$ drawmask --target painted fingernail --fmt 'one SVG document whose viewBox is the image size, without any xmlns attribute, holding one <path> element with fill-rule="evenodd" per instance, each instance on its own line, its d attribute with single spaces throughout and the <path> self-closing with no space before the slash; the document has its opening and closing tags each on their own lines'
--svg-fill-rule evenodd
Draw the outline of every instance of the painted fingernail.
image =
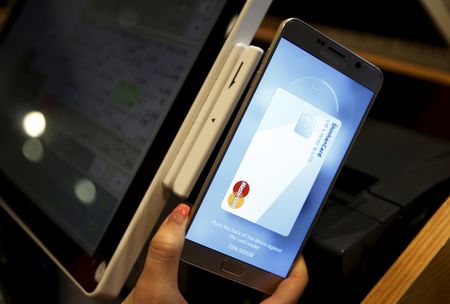
<svg viewBox="0 0 450 304">
<path fill-rule="evenodd" d="M 190 206 L 184 203 L 180 203 L 172 212 L 170 219 L 178 224 L 180 224 L 181 225 L 188 216 L 190 211 Z"/>
</svg>

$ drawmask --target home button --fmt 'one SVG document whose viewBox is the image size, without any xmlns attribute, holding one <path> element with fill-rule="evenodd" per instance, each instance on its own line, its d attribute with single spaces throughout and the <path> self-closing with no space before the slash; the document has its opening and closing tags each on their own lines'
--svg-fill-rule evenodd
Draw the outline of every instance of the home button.
<svg viewBox="0 0 450 304">
<path fill-rule="evenodd" d="M 237 262 L 230 260 L 226 259 L 222 262 L 221 266 L 221 270 L 227 273 L 231 274 L 235 276 L 242 277 L 245 273 L 246 271 L 245 266 Z"/>
</svg>

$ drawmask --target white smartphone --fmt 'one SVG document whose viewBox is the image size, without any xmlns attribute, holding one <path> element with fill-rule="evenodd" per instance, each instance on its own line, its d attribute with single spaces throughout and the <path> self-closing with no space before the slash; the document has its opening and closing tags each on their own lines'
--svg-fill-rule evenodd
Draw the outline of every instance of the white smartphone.
<svg viewBox="0 0 450 304">
<path fill-rule="evenodd" d="M 282 23 L 253 82 L 233 125 L 194 206 L 194 212 L 188 228 L 182 259 L 186 262 L 269 294 L 273 292 L 281 280 L 287 277 L 308 236 L 349 150 L 381 86 L 383 77 L 379 69 L 298 19 L 288 19 Z"/>
</svg>

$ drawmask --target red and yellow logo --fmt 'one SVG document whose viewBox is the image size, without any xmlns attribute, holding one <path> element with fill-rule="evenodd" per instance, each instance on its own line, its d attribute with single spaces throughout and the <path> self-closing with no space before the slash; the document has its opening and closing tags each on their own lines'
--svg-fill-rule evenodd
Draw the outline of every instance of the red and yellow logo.
<svg viewBox="0 0 450 304">
<path fill-rule="evenodd" d="M 243 206 L 244 202 L 244 198 L 248 195 L 250 188 L 247 182 L 243 181 L 238 181 L 233 187 L 233 193 L 231 193 L 228 199 L 228 205 L 233 209 L 237 209 Z"/>
</svg>

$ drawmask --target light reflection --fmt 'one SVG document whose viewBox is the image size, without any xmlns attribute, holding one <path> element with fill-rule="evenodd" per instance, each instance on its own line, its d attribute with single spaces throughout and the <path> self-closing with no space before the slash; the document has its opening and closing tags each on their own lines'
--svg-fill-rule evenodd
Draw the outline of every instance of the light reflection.
<svg viewBox="0 0 450 304">
<path fill-rule="evenodd" d="M 42 160 L 44 156 L 44 148 L 42 144 L 39 139 L 32 138 L 28 138 L 24 143 L 22 147 L 22 152 L 25 158 L 31 162 L 37 163 L 41 161 L 43 161 Z"/>
<path fill-rule="evenodd" d="M 96 188 L 92 181 L 88 179 L 80 179 L 75 183 L 74 188 L 74 192 L 79 201 L 87 205 L 91 204 L 95 201 L 96 197 Z"/>
<path fill-rule="evenodd" d="M 34 138 L 40 137 L 45 131 L 46 127 L 46 121 L 45 117 L 41 112 L 37 111 L 31 111 L 26 114 L 23 119 L 23 128 L 26 134 L 31 137 Z"/>
<path fill-rule="evenodd" d="M 233 18 L 232 18 L 227 26 L 227 28 L 225 33 L 225 37 L 228 37 L 229 34 L 233 28 L 238 18 L 238 15 L 234 15 Z"/>
</svg>

